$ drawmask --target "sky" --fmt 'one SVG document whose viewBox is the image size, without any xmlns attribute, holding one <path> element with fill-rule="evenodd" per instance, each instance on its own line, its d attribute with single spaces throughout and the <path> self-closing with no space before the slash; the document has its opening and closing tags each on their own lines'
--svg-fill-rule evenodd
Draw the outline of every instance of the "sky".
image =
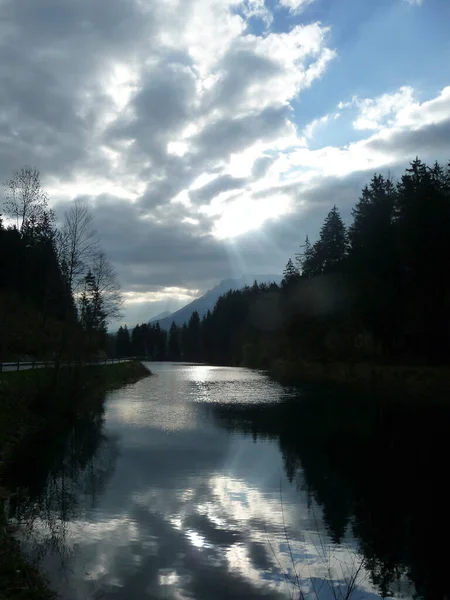
<svg viewBox="0 0 450 600">
<path fill-rule="evenodd" d="M 0 181 L 6 180 L 25 163 L 36 167 L 58 215 L 77 197 L 90 206 L 100 241 L 118 273 L 125 299 L 124 322 L 132 324 L 186 304 L 223 279 L 249 273 L 281 273 L 287 259 L 298 251 L 307 233 L 313 240 L 328 210 L 336 203 L 347 220 L 363 186 L 376 171 L 398 177 L 412 159 L 447 161 L 450 157 L 450 2 L 444 0 L 189 0 L 0 0 Z"/>
</svg>

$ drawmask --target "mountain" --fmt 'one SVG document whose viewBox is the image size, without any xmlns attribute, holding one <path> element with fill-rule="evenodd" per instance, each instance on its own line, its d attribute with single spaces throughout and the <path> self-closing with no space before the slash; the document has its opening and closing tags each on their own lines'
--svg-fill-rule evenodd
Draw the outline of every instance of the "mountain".
<svg viewBox="0 0 450 600">
<path fill-rule="evenodd" d="M 179 326 L 188 321 L 191 315 L 195 311 L 199 312 L 200 318 L 209 310 L 213 309 L 219 297 L 231 290 L 238 290 L 248 285 L 252 285 L 255 280 L 259 283 L 270 283 L 274 282 L 280 284 L 282 277 L 278 275 L 247 275 L 237 279 L 226 279 L 200 297 L 173 313 L 163 318 L 153 318 L 151 322 L 159 321 L 160 327 L 167 330 L 169 329 L 173 321 Z"/>
<path fill-rule="evenodd" d="M 160 321 L 167 317 L 171 315 L 171 312 L 167 310 L 163 312 L 158 314 L 150 319 L 149 323 L 155 323 L 158 321 Z"/>
</svg>

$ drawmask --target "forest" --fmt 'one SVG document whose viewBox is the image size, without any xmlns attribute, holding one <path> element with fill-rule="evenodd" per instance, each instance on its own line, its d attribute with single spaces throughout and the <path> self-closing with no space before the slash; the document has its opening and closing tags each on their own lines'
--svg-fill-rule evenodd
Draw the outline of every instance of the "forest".
<svg viewBox="0 0 450 600">
<path fill-rule="evenodd" d="M 363 189 L 352 210 L 352 221 L 347 227 L 335 205 L 328 213 L 314 241 L 300 241 L 297 253 L 287 261 L 281 286 L 256 283 L 241 290 L 231 291 L 219 298 L 213 310 L 201 317 L 195 312 L 181 328 L 173 324 L 168 332 L 161 331 L 158 324 L 140 324 L 130 331 L 122 326 L 116 335 L 115 350 L 119 356 L 137 355 L 155 359 L 199 361 L 217 364 L 268 367 L 275 359 L 323 361 L 376 361 L 382 363 L 438 365 L 448 361 L 450 345 L 449 313 L 450 305 L 450 283 L 446 275 L 450 257 L 450 167 L 436 163 L 430 166 L 416 158 L 398 181 L 377 173 Z"/>
<path fill-rule="evenodd" d="M 30 167 L 23 167 L 15 173 L 6 185 L 0 223 L 0 361 L 36 359 L 84 359 L 105 354 L 108 321 L 119 316 L 121 303 L 120 287 L 113 268 L 100 246 L 93 227 L 92 218 L 87 207 L 77 200 L 72 203 L 58 225 L 53 210 L 49 208 L 48 197 L 42 187 L 39 171 Z"/>
</svg>

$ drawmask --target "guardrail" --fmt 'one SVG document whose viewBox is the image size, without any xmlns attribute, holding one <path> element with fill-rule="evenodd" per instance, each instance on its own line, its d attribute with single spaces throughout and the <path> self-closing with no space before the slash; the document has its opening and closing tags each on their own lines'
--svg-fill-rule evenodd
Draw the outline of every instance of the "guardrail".
<svg viewBox="0 0 450 600">
<path fill-rule="evenodd" d="M 6 372 L 24 370 L 31 370 L 41 368 L 54 368 L 55 364 L 55 361 L 24 361 L 4 362 L 0 361 L 0 372 Z M 59 363 L 59 366 L 78 366 L 76 365 L 90 366 L 112 364 L 117 363 L 128 362 L 136 359 L 132 357 L 126 358 L 99 359 L 83 363 L 74 361 L 70 362 L 67 361 Z"/>
</svg>

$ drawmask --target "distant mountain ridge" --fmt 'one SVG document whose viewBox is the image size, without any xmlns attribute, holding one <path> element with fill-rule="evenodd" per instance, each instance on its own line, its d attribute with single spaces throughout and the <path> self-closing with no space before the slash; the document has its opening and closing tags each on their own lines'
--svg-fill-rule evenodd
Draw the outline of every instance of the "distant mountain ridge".
<svg viewBox="0 0 450 600">
<path fill-rule="evenodd" d="M 191 314 L 196 310 L 199 314 L 200 318 L 209 311 L 213 309 L 219 297 L 231 290 L 236 290 L 241 289 L 247 285 L 252 285 L 255 280 L 259 283 L 280 283 L 282 278 L 280 275 L 249 275 L 243 276 L 237 279 L 226 279 L 200 297 L 173 313 L 159 319 L 160 315 L 151 319 L 151 323 L 159 322 L 160 328 L 168 330 L 173 322 L 179 327 L 189 320 Z"/>
<path fill-rule="evenodd" d="M 171 312 L 170 313 L 169 309 L 158 314 L 150 319 L 149 323 L 155 323 L 169 316 L 170 316 Z"/>
</svg>

